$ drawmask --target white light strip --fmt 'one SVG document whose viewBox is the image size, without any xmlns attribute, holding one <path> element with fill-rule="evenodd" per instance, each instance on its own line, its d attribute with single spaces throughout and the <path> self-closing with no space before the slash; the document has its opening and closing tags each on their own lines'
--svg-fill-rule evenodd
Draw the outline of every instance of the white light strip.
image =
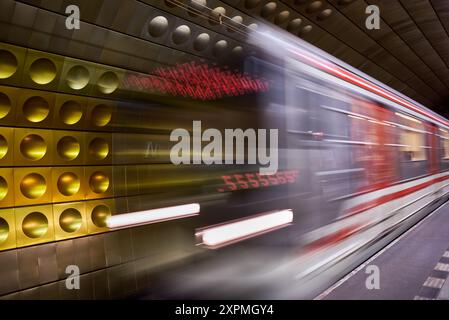
<svg viewBox="0 0 449 320">
<path fill-rule="evenodd" d="M 196 203 L 189 204 L 169 207 L 154 209 L 111 216 L 107 219 L 107 227 L 112 229 L 152 223 L 188 217 L 189 216 L 197 215 L 200 211 L 200 205 Z"/>
<path fill-rule="evenodd" d="M 232 222 L 210 227 L 200 230 L 195 235 L 201 244 L 212 248 L 216 248 L 233 243 L 284 227 L 292 223 L 293 219 L 293 212 L 289 209 L 271 212 Z"/>
<path fill-rule="evenodd" d="M 395 112 L 396 115 L 401 117 L 407 120 L 409 120 L 417 123 L 421 123 L 422 122 L 414 118 L 403 114 L 398 112 Z"/>
</svg>

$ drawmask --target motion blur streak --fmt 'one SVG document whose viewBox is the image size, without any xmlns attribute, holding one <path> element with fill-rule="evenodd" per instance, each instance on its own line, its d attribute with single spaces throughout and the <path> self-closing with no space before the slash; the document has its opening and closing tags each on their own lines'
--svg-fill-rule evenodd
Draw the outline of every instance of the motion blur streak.
<svg viewBox="0 0 449 320">
<path fill-rule="evenodd" d="M 191 216 L 196 215 L 200 212 L 200 204 L 195 203 L 189 204 L 149 210 L 117 215 L 110 217 L 107 222 L 107 226 L 110 228 L 119 228 L 152 223 L 170 220 L 183 218 Z"/>
<path fill-rule="evenodd" d="M 287 210 L 277 211 L 264 214 L 254 217 L 221 225 L 210 227 L 196 233 L 196 236 L 201 239 L 201 244 L 212 248 L 216 248 L 262 234 L 289 225 L 293 220 L 293 214 L 292 210 L 288 209 Z"/>
</svg>

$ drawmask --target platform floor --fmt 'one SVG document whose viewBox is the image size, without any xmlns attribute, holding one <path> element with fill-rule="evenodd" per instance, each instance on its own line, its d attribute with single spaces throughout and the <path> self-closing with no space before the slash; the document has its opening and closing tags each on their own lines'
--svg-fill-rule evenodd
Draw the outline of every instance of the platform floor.
<svg viewBox="0 0 449 320">
<path fill-rule="evenodd" d="M 369 299 L 373 300 L 384 299 L 392 300 L 429 299 L 449 299 L 449 283 L 446 279 L 449 273 L 449 201 L 440 207 L 392 243 L 356 269 L 320 295 L 316 299 L 344 300 L 359 299 Z M 372 268 L 366 268 L 373 265 L 377 266 L 379 271 L 379 288 L 368 289 L 366 283 L 374 284 Z"/>
</svg>

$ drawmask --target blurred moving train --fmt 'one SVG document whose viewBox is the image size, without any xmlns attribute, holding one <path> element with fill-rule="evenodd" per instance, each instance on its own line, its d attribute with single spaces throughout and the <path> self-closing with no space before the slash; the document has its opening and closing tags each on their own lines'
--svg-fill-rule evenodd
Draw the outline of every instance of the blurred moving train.
<svg viewBox="0 0 449 320">
<path fill-rule="evenodd" d="M 245 125 L 279 129 L 279 170 L 277 174 L 265 176 L 233 165 L 222 177 L 224 183 L 217 189 L 224 193 L 226 202 L 219 206 L 220 217 L 208 218 L 216 208 L 206 208 L 197 233 L 197 243 L 210 248 L 221 248 L 232 245 L 220 253 L 170 274 L 164 286 L 171 288 L 174 297 L 312 298 L 406 230 L 447 199 L 449 188 L 447 168 L 449 164 L 449 122 L 425 107 L 294 37 L 269 29 L 253 33 L 253 44 L 262 47 L 263 58 L 247 57 L 244 63 L 246 73 L 268 80 L 270 87 L 268 91 L 252 95 L 251 99 L 228 98 L 227 106 L 238 106 L 241 114 L 248 109 L 253 110 L 255 123 Z"/>
<path fill-rule="evenodd" d="M 248 40 L 252 52 L 220 65 L 200 59 L 167 66 L 161 63 L 151 75 L 2 43 L 0 47 L 0 60 L 5 66 L 0 85 L 2 108 L 1 131 L 2 139 L 0 219 L 0 295 L 35 297 L 91 298 L 120 297 L 137 292 L 138 298 L 312 298 L 406 230 L 444 201 L 449 191 L 449 122 L 425 107 L 302 41 L 277 30 L 260 27 L 258 31 L 251 31 Z M 259 174 L 260 166 L 253 164 L 172 164 L 170 158 L 172 129 L 181 128 L 191 131 L 193 121 L 201 121 L 202 129 L 278 129 L 278 171 L 271 175 Z M 81 293 L 64 291 L 65 270 L 68 264 L 78 264 L 82 274 Z M 238 156 L 222 153 L 221 158 Z"/>
</svg>

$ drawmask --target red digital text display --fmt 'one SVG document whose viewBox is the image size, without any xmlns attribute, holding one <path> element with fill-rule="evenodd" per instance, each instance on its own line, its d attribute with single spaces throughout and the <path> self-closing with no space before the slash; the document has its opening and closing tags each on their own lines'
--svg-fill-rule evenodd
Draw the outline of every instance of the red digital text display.
<svg viewBox="0 0 449 320">
<path fill-rule="evenodd" d="M 269 84 L 267 80 L 254 78 L 246 74 L 228 70 L 223 70 L 217 67 L 212 67 L 206 64 L 199 64 L 195 62 L 180 64 L 170 68 L 158 68 L 150 75 L 140 75 L 132 74 L 128 75 L 124 78 L 123 83 L 125 89 L 136 89 L 153 93 L 165 93 L 177 96 L 188 97 L 203 100 L 213 100 L 228 96 L 238 96 L 260 92 L 265 92 L 269 90 Z"/>
<path fill-rule="evenodd" d="M 254 189 L 274 186 L 286 184 L 292 184 L 296 182 L 299 174 L 298 170 L 289 170 L 287 171 L 279 171 L 275 174 L 271 175 L 262 175 L 257 172 L 255 173 L 242 173 L 223 176 L 221 177 L 224 183 L 222 187 L 218 188 L 217 191 L 221 192 L 230 191 L 234 191 L 248 189 Z"/>
</svg>

